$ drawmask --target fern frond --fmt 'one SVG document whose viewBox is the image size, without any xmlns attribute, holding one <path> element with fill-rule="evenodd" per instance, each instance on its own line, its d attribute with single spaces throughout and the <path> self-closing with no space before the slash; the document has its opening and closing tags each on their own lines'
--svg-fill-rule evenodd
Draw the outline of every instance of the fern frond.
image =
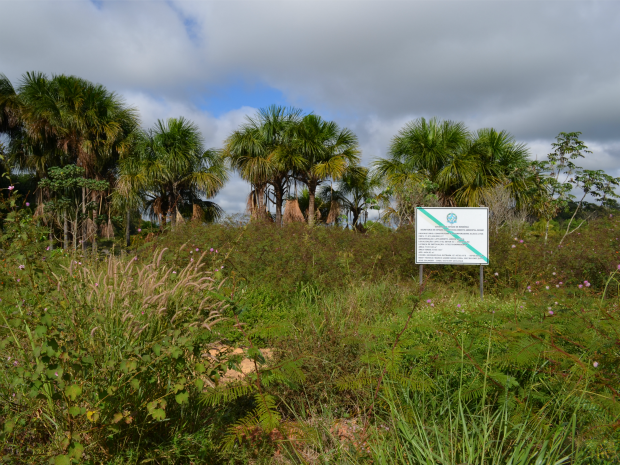
<svg viewBox="0 0 620 465">
<path fill-rule="evenodd" d="M 209 406 L 216 406 L 226 402 L 229 402 L 248 395 L 255 391 L 256 386 L 252 384 L 241 384 L 224 388 L 218 387 L 210 389 L 202 395 L 200 402 L 204 405 Z"/>
</svg>

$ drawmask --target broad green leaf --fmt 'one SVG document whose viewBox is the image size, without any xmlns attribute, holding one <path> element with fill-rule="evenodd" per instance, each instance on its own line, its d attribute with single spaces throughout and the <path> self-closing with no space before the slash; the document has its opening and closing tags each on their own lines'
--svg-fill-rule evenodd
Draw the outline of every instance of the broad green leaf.
<svg viewBox="0 0 620 465">
<path fill-rule="evenodd" d="M 121 413 L 115 413 L 111 421 L 113 422 L 111 423 L 117 423 L 123 419 L 123 414 Z"/>
<path fill-rule="evenodd" d="M 73 406 L 69 408 L 69 412 L 72 416 L 76 416 L 80 415 L 81 411 L 80 407 L 76 406 Z"/>
<path fill-rule="evenodd" d="M 133 379 L 132 379 L 130 383 L 131 387 L 135 390 L 139 389 L 140 385 L 139 379 L 135 378 Z"/>
<path fill-rule="evenodd" d="M 161 350 L 161 346 L 160 344 L 156 344 L 153 346 L 153 350 L 156 355 L 156 356 L 160 356 Z"/>
<path fill-rule="evenodd" d="M 202 390 L 204 386 L 204 382 L 202 379 L 198 378 L 194 381 L 195 387 L 196 385 L 197 390 L 202 391 Z"/>
<path fill-rule="evenodd" d="M 69 449 L 69 456 L 73 456 L 72 457 L 77 460 L 80 460 L 83 454 L 84 450 L 84 446 L 81 444 L 77 442 L 75 442 Z"/>
<path fill-rule="evenodd" d="M 54 465 L 70 465 L 70 460 L 69 456 L 65 455 L 59 455 L 54 458 Z"/>
<path fill-rule="evenodd" d="M 182 351 L 181 349 L 175 346 L 173 346 L 172 348 L 171 346 L 170 352 L 171 356 L 176 359 L 181 356 L 183 352 Z"/>
<path fill-rule="evenodd" d="M 152 417 L 156 420 L 161 421 L 165 419 L 165 411 L 162 409 L 154 409 L 151 413 Z"/>
<path fill-rule="evenodd" d="M 8 433 L 12 432 L 15 426 L 15 422 L 11 420 L 4 422 L 4 431 Z"/>
<path fill-rule="evenodd" d="M 38 337 L 42 337 L 47 331 L 47 327 L 42 325 L 38 325 L 40 326 L 37 326 L 34 332 Z"/>
<path fill-rule="evenodd" d="M 189 396 L 188 392 L 184 391 L 185 392 L 179 392 L 175 397 L 176 402 L 181 405 L 187 402 L 188 402 Z"/>
<path fill-rule="evenodd" d="M 202 363 L 198 363 L 195 368 L 196 372 L 201 374 L 205 372 L 206 370 L 205 365 Z"/>
<path fill-rule="evenodd" d="M 78 385 L 72 385 L 67 387 L 66 386 L 65 393 L 68 398 L 75 402 L 76 398 L 80 396 L 82 392 L 82 388 Z"/>
</svg>

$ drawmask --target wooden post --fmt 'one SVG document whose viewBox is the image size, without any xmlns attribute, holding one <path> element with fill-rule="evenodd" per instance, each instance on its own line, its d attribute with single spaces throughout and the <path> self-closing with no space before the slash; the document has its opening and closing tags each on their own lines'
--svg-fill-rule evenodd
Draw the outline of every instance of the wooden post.
<svg viewBox="0 0 620 465">
<path fill-rule="evenodd" d="M 419 285 L 422 286 L 423 282 L 423 266 L 421 263 L 419 266 Z"/>
<path fill-rule="evenodd" d="M 483 279 L 484 275 L 483 268 L 484 270 L 483 265 L 480 265 L 480 297 L 482 301 L 483 299 Z"/>
</svg>

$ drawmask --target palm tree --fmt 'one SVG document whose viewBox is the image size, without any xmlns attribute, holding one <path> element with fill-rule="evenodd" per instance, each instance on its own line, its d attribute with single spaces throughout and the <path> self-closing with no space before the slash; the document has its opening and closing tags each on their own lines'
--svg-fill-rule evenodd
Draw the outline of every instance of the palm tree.
<svg viewBox="0 0 620 465">
<path fill-rule="evenodd" d="M 212 197 L 222 188 L 228 177 L 222 152 L 214 149 L 204 150 L 202 138 L 197 125 L 181 117 L 157 122 L 153 128 L 138 134 L 134 150 L 131 155 L 121 159 L 118 195 L 131 199 L 134 205 L 140 203 L 153 213 L 158 214 L 163 219 L 166 212 L 170 215 L 172 228 L 176 227 L 176 219 L 179 211 L 196 206 L 204 211 L 208 218 L 214 218 L 221 214 L 222 210 L 212 202 L 204 201 L 201 197 Z"/>
<path fill-rule="evenodd" d="M 74 76 L 54 75 L 51 79 L 41 73 L 30 72 L 23 76 L 20 85 L 16 91 L 5 76 L 0 76 L 0 108 L 5 117 L 0 124 L 1 129 L 12 131 L 11 150 L 16 166 L 35 173 L 39 177 L 46 177 L 49 167 L 73 164 L 84 168 L 87 178 L 105 179 L 110 177 L 120 154 L 127 149 L 131 134 L 139 124 L 135 109 L 126 107 L 122 99 L 102 86 Z M 83 221 L 83 247 L 86 248 L 87 224 Z M 85 211 L 87 191 L 83 189 L 82 195 L 83 215 Z"/>
<path fill-rule="evenodd" d="M 282 207 L 290 175 L 291 166 L 287 163 L 288 158 L 282 155 L 290 150 L 292 133 L 291 128 L 300 122 L 302 110 L 273 105 L 266 108 L 260 109 L 254 117 L 247 117 L 247 122 L 238 130 L 232 133 L 226 141 L 226 155 L 232 167 L 239 172 L 242 178 L 250 182 L 253 186 L 250 203 L 256 205 L 252 210 L 253 217 L 260 217 L 266 214 L 265 196 L 268 186 L 272 187 L 275 199 L 276 217 L 276 224 L 282 225 Z"/>
<path fill-rule="evenodd" d="M 299 124 L 292 127 L 293 134 L 291 150 L 279 155 L 286 158 L 287 165 L 293 166 L 293 177 L 307 185 L 309 197 L 308 218 L 309 225 L 313 225 L 315 218 L 315 200 L 317 187 L 329 178 L 336 180 L 342 177 L 350 167 L 359 163 L 359 155 L 358 140 L 354 133 L 347 129 L 342 129 L 334 122 L 325 121 L 321 117 L 311 114 L 304 117 Z"/>
<path fill-rule="evenodd" d="M 373 164 L 377 174 L 385 178 L 387 184 L 393 187 L 412 182 L 428 182 L 438 186 L 436 193 L 443 205 L 450 206 L 461 205 L 474 206 L 480 203 L 484 191 L 500 184 L 508 184 L 517 200 L 521 201 L 527 190 L 525 183 L 528 151 L 524 145 L 516 143 L 515 138 L 505 131 L 498 132 L 493 129 L 484 129 L 472 134 L 462 123 L 421 118 L 407 124 L 394 138 L 391 144 L 388 158 L 378 160 Z"/>
<path fill-rule="evenodd" d="M 324 203 L 331 202 L 337 202 L 342 209 L 352 216 L 351 226 L 357 229 L 361 229 L 360 219 L 367 211 L 369 207 L 374 206 L 373 200 L 376 199 L 381 183 L 377 177 L 373 177 L 367 168 L 358 166 L 350 169 L 343 175 L 341 180 L 336 185 L 336 189 L 331 186 L 325 186 L 321 189 L 319 197 Z"/>
</svg>

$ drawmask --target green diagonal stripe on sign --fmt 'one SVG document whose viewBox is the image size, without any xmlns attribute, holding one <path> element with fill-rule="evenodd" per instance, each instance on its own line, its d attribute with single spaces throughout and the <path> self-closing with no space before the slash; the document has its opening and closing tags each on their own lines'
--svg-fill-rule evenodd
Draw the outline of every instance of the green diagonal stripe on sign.
<svg viewBox="0 0 620 465">
<path fill-rule="evenodd" d="M 459 241 L 460 243 L 468 248 L 481 258 L 488 264 L 488 258 L 474 248 L 463 239 L 453 232 L 446 226 L 443 224 L 432 215 L 424 209 L 420 207 L 417 208 L 434 222 L 441 227 Z"/>
</svg>

